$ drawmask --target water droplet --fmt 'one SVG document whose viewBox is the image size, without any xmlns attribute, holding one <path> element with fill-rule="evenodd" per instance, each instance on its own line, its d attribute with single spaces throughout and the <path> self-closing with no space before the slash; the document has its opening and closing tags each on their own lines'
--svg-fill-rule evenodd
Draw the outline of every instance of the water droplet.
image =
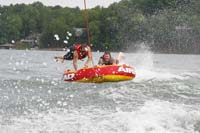
<svg viewBox="0 0 200 133">
<path fill-rule="evenodd" d="M 47 66 L 47 63 L 45 62 L 42 63 L 44 64 L 42 65 Z"/>
<path fill-rule="evenodd" d="M 71 94 L 69 97 L 72 98 L 75 96 Z"/>
<path fill-rule="evenodd" d="M 48 90 L 48 93 L 51 94 L 51 90 Z"/>
<path fill-rule="evenodd" d="M 30 78 L 32 77 L 28 76 L 27 75 L 26 80 L 30 80 Z"/>
<path fill-rule="evenodd" d="M 61 101 L 58 101 L 57 104 L 60 105 L 61 105 Z"/>
<path fill-rule="evenodd" d="M 64 101 L 63 106 L 66 106 L 67 104 L 67 102 L 65 102 Z"/>
<path fill-rule="evenodd" d="M 15 66 L 19 66 L 19 62 L 14 63 L 17 65 Z"/>
</svg>

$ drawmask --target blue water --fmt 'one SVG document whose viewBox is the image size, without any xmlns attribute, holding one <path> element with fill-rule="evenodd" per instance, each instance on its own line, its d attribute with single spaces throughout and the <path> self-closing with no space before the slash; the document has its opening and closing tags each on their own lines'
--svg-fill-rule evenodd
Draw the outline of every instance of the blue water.
<svg viewBox="0 0 200 133">
<path fill-rule="evenodd" d="M 67 83 L 62 81 L 62 75 L 65 69 L 73 69 L 72 62 L 68 61 L 63 63 L 54 61 L 53 56 L 59 54 L 64 54 L 64 52 L 46 51 L 0 50 L 0 117 L 0 133 L 27 133 L 32 132 L 75 133 L 162 133 L 200 133 L 200 127 L 200 56 L 196 55 L 154 54 L 148 51 L 141 53 L 125 53 L 126 58 L 121 61 L 136 68 L 136 77 L 134 80 L 115 83 L 104 83 L 100 84 L 90 83 Z M 94 52 L 93 55 L 95 65 L 102 53 Z M 84 65 L 84 61 L 79 61 L 79 68 Z M 112 53 L 113 57 L 117 57 L 117 53 Z"/>
</svg>

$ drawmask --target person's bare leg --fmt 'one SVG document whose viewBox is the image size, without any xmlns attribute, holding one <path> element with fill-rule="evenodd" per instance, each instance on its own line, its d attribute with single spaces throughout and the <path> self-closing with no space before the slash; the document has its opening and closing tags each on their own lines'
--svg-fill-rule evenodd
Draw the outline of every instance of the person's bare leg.
<svg viewBox="0 0 200 133">
<path fill-rule="evenodd" d="M 116 60 L 116 64 L 118 64 L 122 61 L 121 60 L 125 59 L 125 56 L 123 52 L 119 52 L 118 56 Z"/>
</svg>

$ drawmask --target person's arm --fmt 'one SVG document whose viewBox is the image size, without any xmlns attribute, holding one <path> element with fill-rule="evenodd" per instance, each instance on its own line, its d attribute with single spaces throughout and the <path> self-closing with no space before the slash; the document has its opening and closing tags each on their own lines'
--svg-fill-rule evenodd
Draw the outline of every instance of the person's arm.
<svg viewBox="0 0 200 133">
<path fill-rule="evenodd" d="M 78 55 L 77 51 L 74 51 L 73 58 L 73 65 L 76 72 L 78 68 L 77 63 L 78 59 Z"/>
<path fill-rule="evenodd" d="M 103 60 L 104 59 L 100 58 L 98 64 L 99 65 L 103 65 Z"/>
<path fill-rule="evenodd" d="M 89 62 L 93 61 L 92 60 L 92 55 L 91 48 L 88 48 L 88 58 L 84 65 L 86 67 L 88 67 Z"/>
</svg>

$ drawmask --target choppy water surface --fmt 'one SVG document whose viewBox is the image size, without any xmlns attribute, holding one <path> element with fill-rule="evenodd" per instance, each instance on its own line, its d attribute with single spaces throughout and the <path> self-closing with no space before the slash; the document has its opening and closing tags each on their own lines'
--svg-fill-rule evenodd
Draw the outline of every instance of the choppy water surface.
<svg viewBox="0 0 200 133">
<path fill-rule="evenodd" d="M 126 58 L 123 62 L 135 67 L 137 76 L 134 80 L 125 82 L 96 84 L 92 83 L 66 83 L 61 80 L 62 74 L 66 68 L 72 69 L 72 62 L 56 63 L 53 59 L 53 55 L 60 54 L 64 52 L 34 51 L 0 50 L 0 117 L 0 133 L 6 133 L 51 132 L 66 133 L 64 132 L 85 133 L 142 133 L 200 133 L 200 55 L 176 55 L 154 54 L 149 52 L 141 54 L 141 53 L 134 54 L 126 53 Z M 102 53 L 94 53 L 95 64 Z M 79 61 L 79 66 L 83 65 L 83 62 Z M 114 57 L 118 53 L 113 53 Z"/>
</svg>

